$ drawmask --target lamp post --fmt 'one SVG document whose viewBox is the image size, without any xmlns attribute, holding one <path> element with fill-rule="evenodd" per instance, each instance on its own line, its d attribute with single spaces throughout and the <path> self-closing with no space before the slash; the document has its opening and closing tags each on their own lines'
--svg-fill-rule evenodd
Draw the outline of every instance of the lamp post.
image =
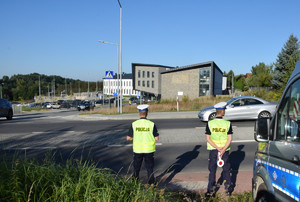
<svg viewBox="0 0 300 202">
<path fill-rule="evenodd" d="M 120 81 L 121 85 L 120 104 L 120 112 L 122 115 L 122 101 L 123 95 L 122 80 L 122 6 L 120 2 L 120 0 L 118 0 L 119 5 L 120 9 Z"/>
<path fill-rule="evenodd" d="M 120 67 L 119 62 L 119 44 L 107 42 L 99 40 L 98 42 L 108 44 L 117 46 L 117 78 L 118 94 L 118 100 L 117 98 L 118 102 L 117 100 L 118 109 L 118 113 L 120 112 L 120 108 L 119 107 L 120 103 L 119 100 L 120 102 L 119 96 L 120 98 L 120 89 L 119 74 L 119 65 Z"/>
</svg>

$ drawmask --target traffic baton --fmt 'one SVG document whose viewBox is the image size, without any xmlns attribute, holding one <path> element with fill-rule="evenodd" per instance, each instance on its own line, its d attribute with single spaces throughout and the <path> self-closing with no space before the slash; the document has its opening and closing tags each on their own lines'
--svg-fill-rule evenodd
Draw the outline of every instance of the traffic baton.
<svg viewBox="0 0 300 202">
<path fill-rule="evenodd" d="M 218 159 L 217 163 L 218 167 L 223 167 L 224 163 L 224 162 L 220 157 L 220 152 L 218 152 Z"/>
</svg>

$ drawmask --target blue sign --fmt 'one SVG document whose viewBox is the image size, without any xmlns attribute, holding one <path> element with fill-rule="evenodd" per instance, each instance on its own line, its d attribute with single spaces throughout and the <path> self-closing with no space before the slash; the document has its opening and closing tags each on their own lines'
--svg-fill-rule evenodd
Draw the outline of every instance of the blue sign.
<svg viewBox="0 0 300 202">
<path fill-rule="evenodd" d="M 112 94 L 114 95 L 112 96 L 117 97 L 118 95 L 118 93 L 116 92 Z"/>
<path fill-rule="evenodd" d="M 106 79 L 113 79 L 113 71 L 106 71 L 105 76 Z"/>
<path fill-rule="evenodd" d="M 135 92 L 137 93 L 137 98 L 141 97 L 140 96 L 140 95 L 139 91 Z"/>
</svg>

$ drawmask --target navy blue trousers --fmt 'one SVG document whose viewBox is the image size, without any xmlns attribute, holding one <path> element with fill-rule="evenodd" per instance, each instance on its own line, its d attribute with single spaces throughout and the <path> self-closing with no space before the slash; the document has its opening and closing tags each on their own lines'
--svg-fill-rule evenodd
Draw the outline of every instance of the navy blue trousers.
<svg viewBox="0 0 300 202">
<path fill-rule="evenodd" d="M 134 160 L 133 162 L 134 172 L 133 176 L 138 179 L 139 179 L 139 174 L 143 160 L 144 160 L 146 169 L 147 170 L 148 178 L 148 184 L 153 184 L 154 182 L 154 175 L 153 171 L 154 165 L 154 153 L 134 153 Z"/>
<path fill-rule="evenodd" d="M 208 166 L 209 172 L 209 180 L 207 190 L 207 192 L 212 193 L 214 193 L 216 188 L 216 172 L 218 165 L 217 167 L 218 154 L 218 150 L 210 150 L 209 155 L 209 162 Z M 226 191 L 232 192 L 231 180 L 230 171 L 231 165 L 230 167 L 229 156 L 229 151 L 227 151 L 223 154 L 222 159 L 224 162 L 222 175 L 223 179 L 226 182 L 224 183 Z"/>
</svg>

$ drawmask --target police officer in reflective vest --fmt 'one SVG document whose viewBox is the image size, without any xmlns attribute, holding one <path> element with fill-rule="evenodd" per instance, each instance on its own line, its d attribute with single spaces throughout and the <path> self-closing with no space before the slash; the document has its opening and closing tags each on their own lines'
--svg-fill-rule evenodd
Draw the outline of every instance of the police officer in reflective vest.
<svg viewBox="0 0 300 202">
<path fill-rule="evenodd" d="M 127 140 L 133 141 L 133 162 L 134 172 L 133 176 L 139 180 L 139 174 L 142 163 L 144 158 L 148 176 L 148 184 L 154 184 L 154 175 L 153 171 L 154 165 L 154 160 L 155 144 L 159 139 L 159 135 L 156 127 L 154 123 L 147 119 L 149 105 L 139 105 L 137 108 L 139 109 L 139 113 L 140 119 L 133 122 L 130 128 L 128 133 Z"/>
<path fill-rule="evenodd" d="M 232 136 L 233 132 L 231 123 L 229 121 L 222 119 L 225 114 L 226 102 L 220 102 L 214 106 L 217 114 L 215 119 L 211 120 L 207 123 L 206 130 L 207 149 L 209 150 L 209 162 L 208 166 L 209 172 L 209 179 L 206 196 L 208 197 L 215 196 L 216 188 L 216 172 L 217 168 L 218 154 L 224 162 L 222 175 L 225 182 L 224 184 L 227 195 L 231 195 L 232 189 L 231 183 L 230 168 L 229 155 L 230 145 L 232 140 Z"/>
</svg>

